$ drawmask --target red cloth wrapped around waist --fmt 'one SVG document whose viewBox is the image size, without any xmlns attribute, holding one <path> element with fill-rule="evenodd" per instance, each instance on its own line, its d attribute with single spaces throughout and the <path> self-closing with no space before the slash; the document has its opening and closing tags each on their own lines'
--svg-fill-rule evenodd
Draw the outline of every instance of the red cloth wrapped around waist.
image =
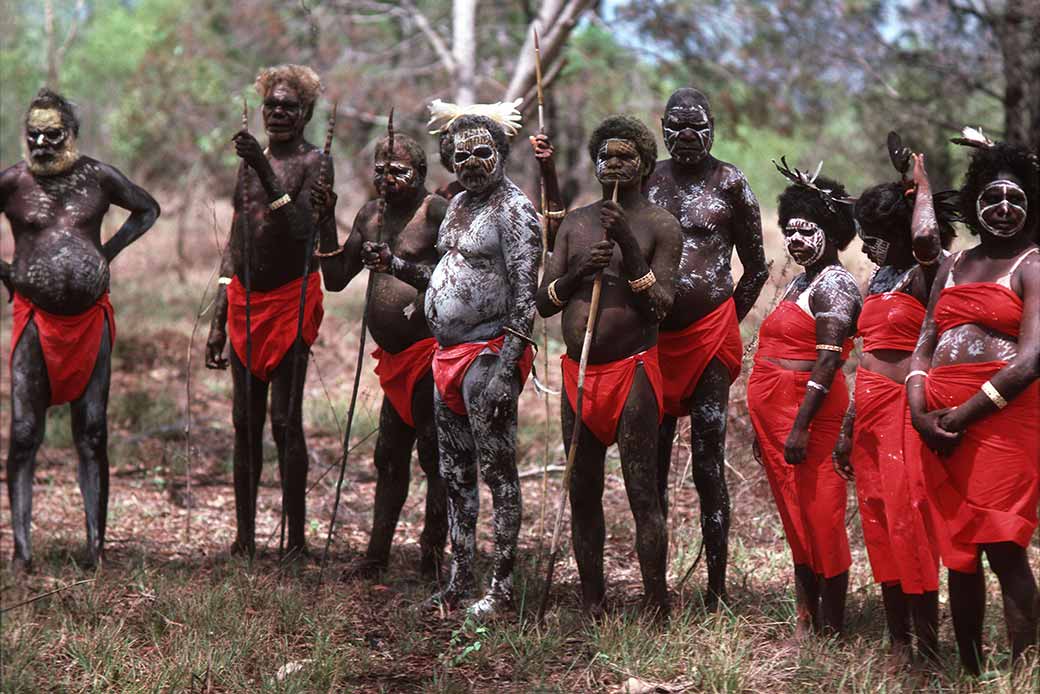
<svg viewBox="0 0 1040 694">
<path fill-rule="evenodd" d="M 643 352 L 618 360 L 601 364 L 587 364 L 583 389 L 582 422 L 606 447 L 615 442 L 617 426 L 633 383 L 637 366 L 641 364 L 657 399 L 658 413 L 658 425 L 663 417 L 663 406 L 662 377 L 659 365 L 657 346 Z M 561 356 L 564 390 L 572 408 L 576 408 L 577 387 L 579 363 L 565 354 Z"/>
<path fill-rule="evenodd" d="M 464 343 L 445 348 L 439 346 L 434 354 L 432 367 L 435 385 L 443 403 L 458 415 L 465 416 L 467 412 L 462 389 L 465 376 L 473 362 L 486 350 L 496 354 L 500 352 L 506 339 L 504 334 L 489 341 Z M 519 371 L 521 388 L 525 385 L 533 364 L 534 356 L 532 347 L 528 344 L 518 361 L 517 366 Z"/>
<path fill-rule="evenodd" d="M 21 294 L 13 293 L 13 317 L 11 341 L 11 358 L 28 321 L 32 319 L 37 329 L 50 385 L 50 405 L 56 405 L 76 400 L 83 394 L 95 367 L 102 340 L 104 323 L 107 318 L 109 326 L 110 344 L 114 345 L 116 333 L 113 308 L 107 291 L 92 306 L 82 313 L 70 316 L 50 313 L 39 308 Z"/>
<path fill-rule="evenodd" d="M 865 300 L 858 322 L 859 334 L 863 339 L 863 349 L 868 352 L 875 350 L 888 349 L 912 352 L 915 348 L 926 313 L 925 306 L 913 296 L 900 292 L 887 292 L 870 296 Z"/>
<path fill-rule="evenodd" d="M 1018 338 L 1023 311 L 1023 301 L 1014 291 L 1000 284 L 987 282 L 976 282 L 947 287 L 942 289 L 934 311 L 934 317 L 939 334 L 958 326 L 968 324 L 978 324 L 1014 338 Z"/>
<path fill-rule="evenodd" d="M 250 323 L 252 338 L 250 371 L 263 381 L 270 381 L 270 376 L 296 341 L 299 315 L 300 297 L 303 278 L 301 277 L 270 291 L 251 291 L 249 295 L 250 303 Z M 227 286 L 228 309 L 227 328 L 232 347 L 241 362 L 246 364 L 246 291 L 236 275 Z M 320 274 L 314 271 L 308 277 L 302 336 L 304 343 L 309 346 L 316 340 L 323 317 L 323 297 Z"/>
<path fill-rule="evenodd" d="M 762 453 L 763 462 L 795 564 L 809 565 L 815 573 L 830 577 L 843 573 L 852 564 L 845 524 L 846 484 L 833 469 L 831 454 L 838 437 L 849 400 L 842 371 L 837 372 L 827 397 L 811 423 L 806 458 L 799 465 L 789 465 L 784 459 L 784 447 L 800 405 L 805 395 L 810 372 L 791 371 L 757 358 L 747 388 L 749 412 Z"/>
<path fill-rule="evenodd" d="M 919 439 L 910 422 L 905 386 L 884 376 L 861 367 L 858 371 L 855 388 L 856 416 L 851 460 L 854 470 L 864 538 L 875 580 L 880 583 L 899 581 L 904 593 L 915 594 L 938 590 L 938 547 L 928 518 L 920 468 Z"/>
<path fill-rule="evenodd" d="M 416 383 L 422 379 L 431 368 L 434 355 L 437 348 L 436 340 L 431 337 L 416 342 L 398 353 L 390 353 L 378 347 L 371 355 L 378 361 L 375 372 L 379 378 L 380 385 L 386 396 L 403 421 L 414 428 L 414 418 L 412 410 L 412 402 Z"/>
<path fill-rule="evenodd" d="M 671 416 L 681 416 L 688 413 L 688 403 L 705 369 L 713 358 L 718 358 L 729 371 L 731 383 L 740 375 L 743 348 L 734 301 L 731 297 L 710 313 L 679 331 L 659 331 L 658 344 L 661 372 L 664 385 L 664 412 Z"/>
<path fill-rule="evenodd" d="M 958 571 L 973 572 L 977 564 L 978 544 L 1010 541 L 1026 548 L 1037 526 L 1037 505 L 1040 493 L 1040 382 L 1035 380 L 1004 409 L 983 417 L 969 426 L 951 455 L 943 460 L 926 448 L 923 452 L 925 480 L 938 522 L 944 526 L 939 534 L 943 564 Z M 926 382 L 926 398 L 930 410 L 961 405 L 976 393 L 981 385 L 1007 364 L 1001 361 L 979 363 L 967 363 L 936 367 L 930 370 Z"/>
<path fill-rule="evenodd" d="M 755 355 L 781 359 L 812 361 L 817 357 L 815 319 L 794 302 L 789 300 L 784 300 L 779 303 L 774 311 L 765 318 L 760 327 L 758 348 Z M 846 339 L 842 351 L 842 360 L 846 359 L 851 352 L 853 345 L 852 339 Z"/>
</svg>

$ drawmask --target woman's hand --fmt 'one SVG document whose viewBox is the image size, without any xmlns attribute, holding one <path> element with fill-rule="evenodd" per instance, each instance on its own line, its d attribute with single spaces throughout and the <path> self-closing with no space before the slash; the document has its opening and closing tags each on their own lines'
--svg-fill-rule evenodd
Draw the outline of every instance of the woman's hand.
<svg viewBox="0 0 1040 694">
<path fill-rule="evenodd" d="M 785 461 L 791 465 L 796 465 L 801 463 L 805 460 L 809 438 L 809 433 L 808 428 L 799 427 L 795 426 L 791 431 L 785 443 L 784 454 Z"/>
<path fill-rule="evenodd" d="M 951 412 L 951 407 L 927 412 L 914 414 L 912 418 L 912 423 L 926 445 L 937 454 L 944 457 L 949 455 L 960 441 L 963 432 L 949 430 L 944 427 L 942 421 L 944 416 Z"/>
<path fill-rule="evenodd" d="M 850 437 L 843 431 L 839 436 L 832 454 L 832 459 L 835 471 L 842 478 L 847 481 L 853 481 L 854 477 L 854 471 L 851 462 L 852 441 Z"/>
</svg>

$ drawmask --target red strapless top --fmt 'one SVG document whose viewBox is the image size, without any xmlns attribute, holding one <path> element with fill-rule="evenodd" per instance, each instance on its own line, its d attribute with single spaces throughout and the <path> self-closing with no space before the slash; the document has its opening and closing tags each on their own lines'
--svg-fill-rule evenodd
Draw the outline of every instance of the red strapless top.
<svg viewBox="0 0 1040 694">
<path fill-rule="evenodd" d="M 915 348 L 926 313 L 926 307 L 912 295 L 901 292 L 887 292 L 870 295 L 865 301 L 860 315 L 858 333 L 863 339 L 863 349 L 867 352 L 884 349 L 912 352 Z"/>
<path fill-rule="evenodd" d="M 944 288 L 937 302 L 934 315 L 939 334 L 958 326 L 968 324 L 978 324 L 1013 338 L 1018 338 L 1023 312 L 1023 302 L 1014 291 L 998 283 L 984 282 L 972 282 Z"/>
<path fill-rule="evenodd" d="M 760 327 L 757 355 L 777 359 L 812 361 L 817 358 L 815 319 L 809 315 L 794 301 L 784 300 L 779 303 L 774 311 L 763 320 Z M 851 351 L 853 344 L 852 339 L 846 339 L 842 353 L 842 359 L 846 359 Z"/>
</svg>

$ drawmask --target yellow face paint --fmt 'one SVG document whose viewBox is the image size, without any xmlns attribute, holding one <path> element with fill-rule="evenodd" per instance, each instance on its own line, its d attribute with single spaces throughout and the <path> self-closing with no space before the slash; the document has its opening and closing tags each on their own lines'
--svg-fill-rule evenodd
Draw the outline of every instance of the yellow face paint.
<svg viewBox="0 0 1040 694">
<path fill-rule="evenodd" d="M 60 112 L 55 109 L 32 109 L 29 114 L 27 121 L 27 126 L 35 129 L 62 128 L 63 126 Z"/>
</svg>

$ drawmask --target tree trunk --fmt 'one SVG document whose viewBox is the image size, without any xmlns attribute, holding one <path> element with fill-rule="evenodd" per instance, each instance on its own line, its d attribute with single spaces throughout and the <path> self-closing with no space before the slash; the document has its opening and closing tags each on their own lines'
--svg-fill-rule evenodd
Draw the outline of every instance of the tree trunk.
<svg viewBox="0 0 1040 694">
<path fill-rule="evenodd" d="M 477 0 L 453 0 L 453 43 L 452 50 L 455 63 L 455 102 L 460 105 L 470 105 L 476 102 L 475 80 L 476 46 L 476 12 Z"/>
<path fill-rule="evenodd" d="M 1040 28 L 1040 9 L 1034 5 L 1009 2 L 1005 14 L 995 18 L 994 27 L 1001 49 L 1004 67 L 1004 92 L 1005 138 L 1009 143 L 1026 146 L 1035 150 L 1040 143 L 1040 68 L 1040 49 L 1037 45 L 1036 33 Z"/>
</svg>

